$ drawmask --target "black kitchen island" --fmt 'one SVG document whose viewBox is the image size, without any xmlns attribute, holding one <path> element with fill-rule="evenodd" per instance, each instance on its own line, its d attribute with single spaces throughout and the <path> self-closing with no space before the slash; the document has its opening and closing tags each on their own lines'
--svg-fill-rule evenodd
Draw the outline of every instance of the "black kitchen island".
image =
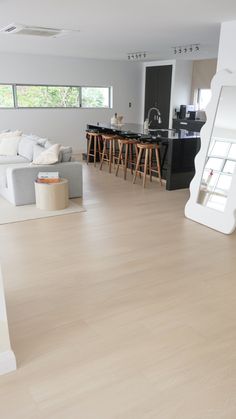
<svg viewBox="0 0 236 419">
<path fill-rule="evenodd" d="M 113 133 L 125 137 L 136 139 L 140 142 L 154 142 L 160 145 L 161 158 L 162 176 L 166 181 L 166 189 L 169 190 L 188 188 L 191 181 L 195 173 L 194 159 L 200 148 L 200 133 L 192 132 L 183 129 L 177 130 L 161 129 L 149 130 L 145 130 L 142 124 L 133 124 L 113 125 L 100 122 L 96 124 L 88 124 L 86 129 L 103 133 Z"/>
</svg>

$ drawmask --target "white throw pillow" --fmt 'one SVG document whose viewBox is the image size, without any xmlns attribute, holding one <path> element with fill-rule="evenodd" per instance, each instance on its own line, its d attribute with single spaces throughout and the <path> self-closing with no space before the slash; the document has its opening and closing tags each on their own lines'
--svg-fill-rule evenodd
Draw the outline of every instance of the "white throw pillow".
<svg viewBox="0 0 236 419">
<path fill-rule="evenodd" d="M 5 138 L 10 138 L 18 136 L 21 136 L 22 135 L 22 131 L 18 130 L 14 131 L 4 131 L 0 133 L 0 141 Z"/>
<path fill-rule="evenodd" d="M 59 154 L 60 148 L 61 147 L 60 144 L 54 144 L 49 148 L 40 153 L 35 159 L 34 157 L 33 164 L 41 165 L 44 164 L 44 165 L 57 163 L 58 161 Z"/>
<path fill-rule="evenodd" d="M 20 131 L 16 131 L 12 132 L 8 132 L 0 134 L 0 155 L 9 156 L 16 156 L 17 154 L 18 148 L 18 144 L 20 140 L 22 132 Z"/>
<path fill-rule="evenodd" d="M 32 161 L 36 160 L 41 153 L 45 151 L 45 148 L 37 144 L 35 144 L 33 148 L 33 156 Z"/>
</svg>

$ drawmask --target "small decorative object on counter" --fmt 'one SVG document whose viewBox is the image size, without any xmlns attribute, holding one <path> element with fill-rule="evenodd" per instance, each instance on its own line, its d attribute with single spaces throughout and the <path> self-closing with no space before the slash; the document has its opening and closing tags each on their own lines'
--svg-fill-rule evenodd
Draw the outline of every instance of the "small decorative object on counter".
<svg viewBox="0 0 236 419">
<path fill-rule="evenodd" d="M 147 117 L 146 120 L 144 122 L 144 130 L 148 130 L 149 126 L 149 122 Z"/>
<path fill-rule="evenodd" d="M 117 125 L 118 123 L 117 114 L 116 112 L 114 116 L 112 116 L 111 121 L 112 126 L 113 125 Z"/>
<path fill-rule="evenodd" d="M 117 123 L 118 125 L 122 125 L 123 124 L 123 120 L 125 118 L 122 116 L 117 116 Z"/>
</svg>

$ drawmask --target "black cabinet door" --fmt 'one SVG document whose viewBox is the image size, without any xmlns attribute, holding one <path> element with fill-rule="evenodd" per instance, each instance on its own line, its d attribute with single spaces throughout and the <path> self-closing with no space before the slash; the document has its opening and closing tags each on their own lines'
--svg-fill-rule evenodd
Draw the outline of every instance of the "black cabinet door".
<svg viewBox="0 0 236 419">
<path fill-rule="evenodd" d="M 170 103 L 171 93 L 172 66 L 172 65 L 166 65 L 160 66 L 146 67 L 145 99 L 145 111 L 144 109 L 145 119 L 146 119 L 148 114 L 148 110 L 152 107 L 156 107 L 160 110 L 161 114 L 162 123 L 160 124 L 152 117 L 156 114 L 151 112 L 150 122 L 151 120 L 150 128 L 168 128 L 169 126 Z"/>
<path fill-rule="evenodd" d="M 187 139 L 170 139 L 168 149 L 168 156 L 166 180 L 166 189 L 170 190 L 188 188 L 193 177 L 195 173 L 195 163 L 194 163 L 196 154 L 199 152 L 200 146 L 200 138 L 191 138 Z"/>
</svg>

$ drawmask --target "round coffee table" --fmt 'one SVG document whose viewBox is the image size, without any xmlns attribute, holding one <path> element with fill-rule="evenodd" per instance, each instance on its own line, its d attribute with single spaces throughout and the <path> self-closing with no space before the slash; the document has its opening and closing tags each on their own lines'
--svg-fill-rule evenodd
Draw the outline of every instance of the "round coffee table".
<svg viewBox="0 0 236 419">
<path fill-rule="evenodd" d="M 60 210 L 67 208 L 69 204 L 68 197 L 68 180 L 64 178 L 61 178 L 59 183 L 42 183 L 35 181 L 35 189 L 36 203 L 36 207 L 40 209 L 49 211 Z"/>
</svg>

